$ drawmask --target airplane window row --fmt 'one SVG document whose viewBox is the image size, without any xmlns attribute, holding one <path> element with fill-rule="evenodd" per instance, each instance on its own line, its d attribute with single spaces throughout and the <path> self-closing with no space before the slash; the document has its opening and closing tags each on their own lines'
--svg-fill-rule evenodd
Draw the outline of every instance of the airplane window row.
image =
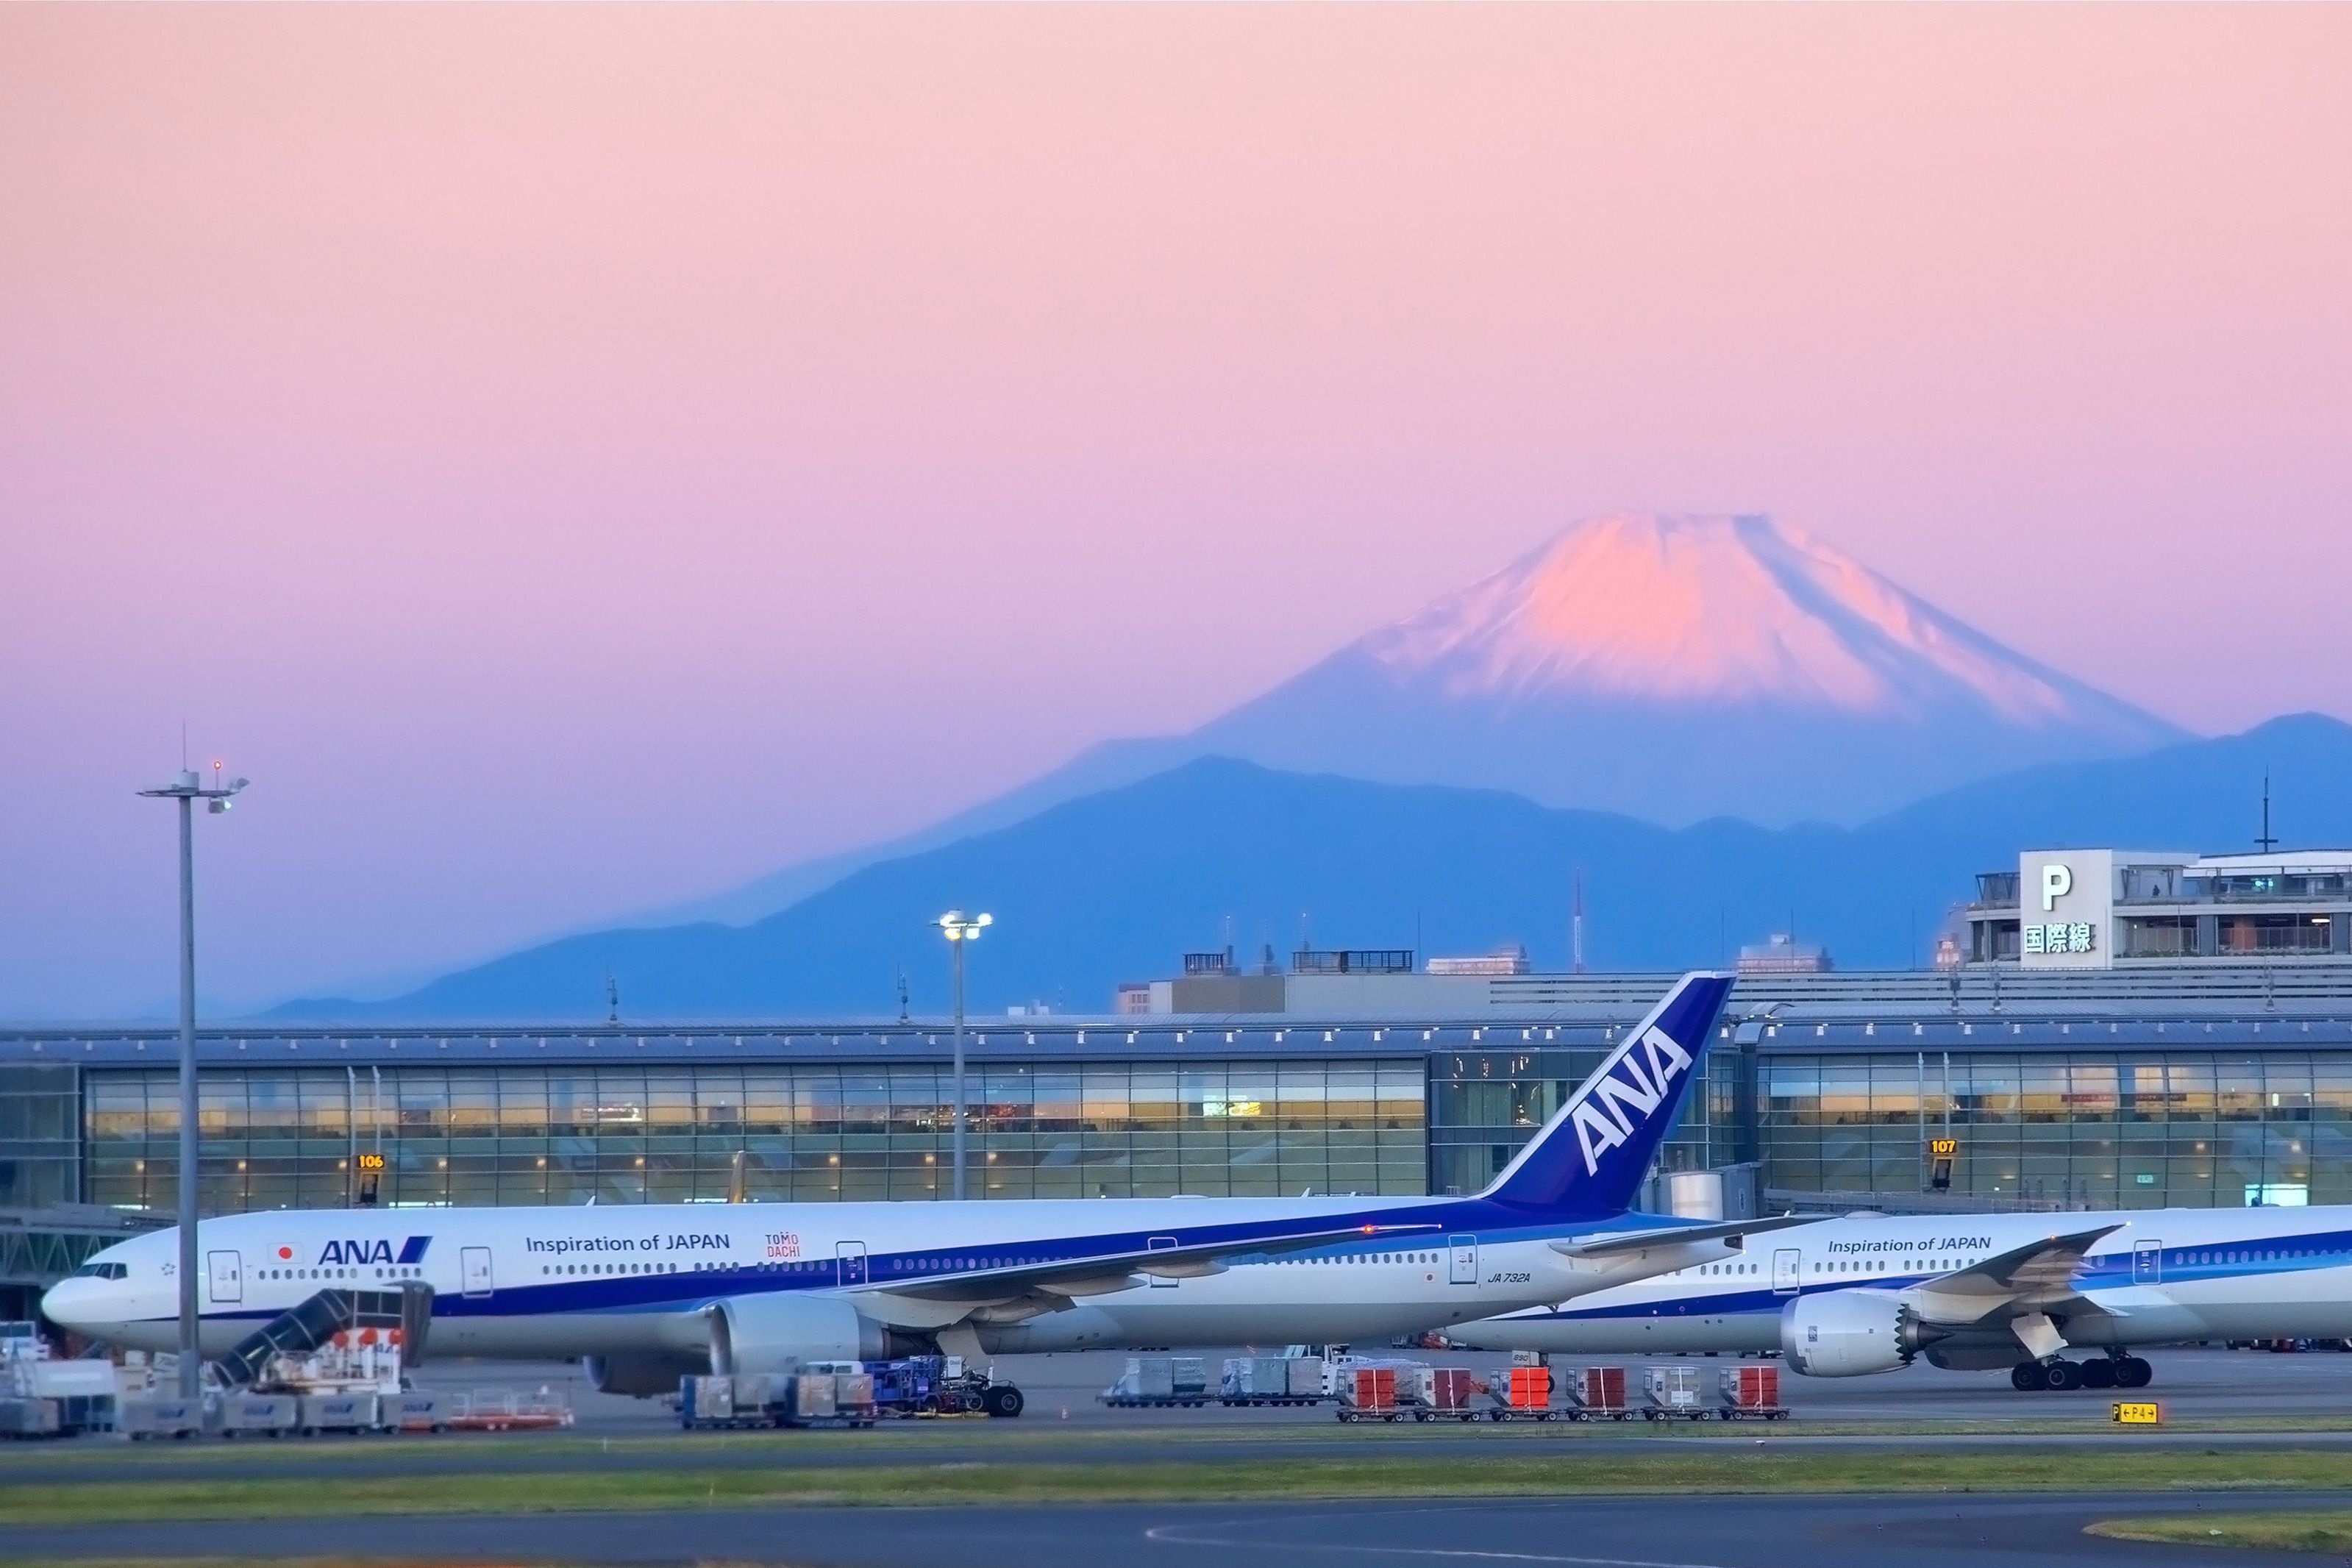
<svg viewBox="0 0 2352 1568">
<path fill-rule="evenodd" d="M 361 1270 L 355 1268 L 267 1268 L 257 1271 L 257 1278 L 268 1279 L 357 1279 L 361 1277 Z M 373 1277 L 378 1279 L 421 1278 L 424 1272 L 421 1268 L 399 1267 L 389 1268 L 380 1267 L 373 1268 Z"/>
<path fill-rule="evenodd" d="M 607 1263 L 542 1266 L 541 1275 L 597 1275 L 674 1273 L 677 1271 L 677 1264 L 647 1263 Z"/>
</svg>

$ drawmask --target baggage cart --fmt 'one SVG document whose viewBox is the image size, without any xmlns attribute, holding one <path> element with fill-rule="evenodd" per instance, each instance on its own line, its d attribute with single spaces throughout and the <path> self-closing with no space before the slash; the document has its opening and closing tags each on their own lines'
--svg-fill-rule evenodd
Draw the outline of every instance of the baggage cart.
<svg viewBox="0 0 2352 1568">
<path fill-rule="evenodd" d="M 1649 1420 L 1675 1419 L 1704 1420 L 1709 1413 L 1700 1393 L 1699 1369 L 1685 1366 L 1652 1367 L 1645 1370 L 1643 1383 L 1646 1404 L 1642 1413 Z"/>
<path fill-rule="evenodd" d="M 440 1434 L 447 1431 L 447 1403 L 441 1395 L 414 1391 L 405 1391 L 385 1401 L 391 1408 L 387 1424 L 395 1432 Z"/>
<path fill-rule="evenodd" d="M 1288 1393 L 1298 1403 L 1317 1403 L 1329 1396 L 1328 1363 L 1320 1356 L 1285 1357 L 1287 1367 Z"/>
<path fill-rule="evenodd" d="M 875 1424 L 877 1415 L 876 1378 L 871 1373 L 860 1372 L 835 1373 L 835 1394 L 836 1410 L 846 1425 L 858 1427 L 870 1427 Z"/>
<path fill-rule="evenodd" d="M 1314 1363 L 1311 1381 L 1305 1389 L 1295 1386 L 1300 1380 L 1296 1369 L 1297 1357 L 1236 1357 L 1223 1361 L 1220 1383 L 1220 1401 L 1229 1405 L 1265 1406 L 1316 1403 L 1322 1399 L 1322 1368 L 1319 1360 Z"/>
<path fill-rule="evenodd" d="M 371 1392 L 338 1392 L 299 1395 L 298 1431 L 306 1437 L 330 1432 L 353 1434 L 383 1431 L 380 1396 Z"/>
<path fill-rule="evenodd" d="M 736 1417 L 735 1378 L 725 1374 L 688 1375 L 680 1380 L 678 1413 L 680 1426 L 688 1428 L 725 1424 L 731 1425 Z"/>
<path fill-rule="evenodd" d="M 1789 1413 L 1780 1398 L 1780 1366 L 1769 1363 L 1722 1368 L 1719 1373 L 1720 1394 L 1718 1412 L 1722 1419 L 1785 1419 Z"/>
<path fill-rule="evenodd" d="M 249 1434 L 279 1437 L 297 1428 L 299 1412 L 297 1397 L 292 1395 L 242 1393 L 225 1395 L 220 1404 L 219 1431 L 224 1439 Z"/>
<path fill-rule="evenodd" d="M 1633 1415 L 1627 1400 L 1627 1381 L 1624 1368 L 1612 1366 L 1585 1366 L 1565 1384 L 1571 1420 L 1626 1420 Z"/>
<path fill-rule="evenodd" d="M 203 1403 L 174 1396 L 149 1394 L 125 1398 L 118 1410 L 118 1430 L 133 1441 L 153 1438 L 184 1439 L 204 1430 Z"/>
<path fill-rule="evenodd" d="M 1102 1403 L 1116 1407 L 1198 1407 L 1207 1403 L 1205 1361 L 1201 1358 L 1143 1356 L 1128 1358 L 1120 1377 L 1100 1396 Z"/>
<path fill-rule="evenodd" d="M 1468 1421 L 1477 1418 L 1471 1400 L 1477 1383 L 1468 1369 L 1454 1367 L 1420 1367 L 1414 1373 L 1416 1405 L 1412 1412 L 1414 1421 L 1451 1419 Z"/>
<path fill-rule="evenodd" d="M 446 1423 L 450 1430 L 499 1432 L 517 1430 L 551 1430 L 572 1426 L 573 1415 L 557 1395 L 521 1395 L 509 1391 L 488 1390 L 461 1395 L 454 1402 Z"/>
<path fill-rule="evenodd" d="M 23 1396 L 0 1397 L 0 1437 L 19 1439 L 60 1436 L 61 1430 L 58 1401 L 47 1398 Z"/>
</svg>

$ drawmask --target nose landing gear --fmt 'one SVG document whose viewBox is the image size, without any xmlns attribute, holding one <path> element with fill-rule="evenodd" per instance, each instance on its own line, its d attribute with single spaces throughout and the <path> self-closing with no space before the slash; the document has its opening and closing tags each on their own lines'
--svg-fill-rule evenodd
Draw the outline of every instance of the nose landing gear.
<svg viewBox="0 0 2352 1568">
<path fill-rule="evenodd" d="M 2020 1362 L 2011 1372 L 2012 1387 L 2021 1392 L 2085 1389 L 2136 1389 L 2147 1386 L 2152 1380 L 2152 1366 L 2144 1359 L 2127 1355 L 2115 1355 L 2076 1363 L 2055 1357 L 2044 1362 Z"/>
</svg>

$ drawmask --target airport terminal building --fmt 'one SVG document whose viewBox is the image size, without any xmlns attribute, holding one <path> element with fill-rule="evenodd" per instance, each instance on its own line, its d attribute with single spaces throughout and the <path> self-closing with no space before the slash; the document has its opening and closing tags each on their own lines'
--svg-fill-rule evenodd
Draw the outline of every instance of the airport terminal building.
<svg viewBox="0 0 2352 1568">
<path fill-rule="evenodd" d="M 2153 963 L 1970 961 L 1948 971 L 1744 975 L 1664 1167 L 1732 1172 L 1725 1201 L 1738 1206 L 2059 1208 L 2352 1202 L 2352 963 L 2333 933 L 2352 927 L 2342 876 L 2336 883 L 2214 889 L 2215 909 L 2163 918 L 2285 917 L 2324 937 Z M 950 1190 L 950 1036 L 940 1023 L 208 1029 L 200 1036 L 203 1205 L 208 1212 L 374 1202 L 407 1205 L 933 1198 Z M 1466 1192 L 1483 1184 L 1663 992 L 1671 976 L 1532 974 L 1508 965 L 1437 974 L 1389 963 L 1311 971 L 1308 984 L 1247 1013 L 982 1019 L 969 1034 L 970 1190 L 988 1197 Z M 0 1314 L 130 1225 L 159 1223 L 176 1203 L 176 1037 L 167 1029 L 0 1029 Z M 1998 944 L 2001 923 L 2094 927 L 2094 952 L 2121 946 L 2104 921 L 2149 917 L 2060 901 L 2115 886 L 2149 859 L 2072 850 L 2044 921 L 2041 889 L 2060 880 L 2031 857 L 1968 916 Z"/>
</svg>

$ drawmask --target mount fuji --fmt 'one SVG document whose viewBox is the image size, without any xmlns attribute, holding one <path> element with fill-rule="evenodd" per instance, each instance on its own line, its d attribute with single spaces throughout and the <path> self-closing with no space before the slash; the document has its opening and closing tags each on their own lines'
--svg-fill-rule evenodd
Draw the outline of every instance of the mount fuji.
<svg viewBox="0 0 2352 1568">
<path fill-rule="evenodd" d="M 1848 826 L 1955 786 L 2020 767 L 2133 755 L 2188 738 L 2173 725 L 2006 648 L 1822 542 L 1765 516 L 1680 516 L 1622 511 L 1577 523 L 1504 568 L 1341 648 L 1291 679 L 1185 735 L 1104 741 L 1029 784 L 898 839 L 793 865 L 714 896 L 643 912 L 629 924 L 743 923 L 782 910 L 866 867 L 1011 826 L 1062 803 L 1137 782 L 1203 755 L 1225 755 L 1276 768 L 1390 783 L 1507 789 L 1547 805 L 1615 811 L 1671 827 L 1721 816 L 1774 826 L 1807 819 Z"/>
<path fill-rule="evenodd" d="M 1339 650 L 1300 675 L 1186 737 L 1201 752 L 1382 782 L 1505 788 L 1547 805 L 1617 811 L 1673 826 L 1722 815 L 1775 826 L 1805 818 L 1848 825 L 1961 783 L 2027 765 L 2138 753 L 2184 737 L 2174 726 L 2002 647 L 1816 538 L 1762 516 L 1679 517 L 1622 512 L 1578 524 L 1500 571 Z"/>
</svg>

